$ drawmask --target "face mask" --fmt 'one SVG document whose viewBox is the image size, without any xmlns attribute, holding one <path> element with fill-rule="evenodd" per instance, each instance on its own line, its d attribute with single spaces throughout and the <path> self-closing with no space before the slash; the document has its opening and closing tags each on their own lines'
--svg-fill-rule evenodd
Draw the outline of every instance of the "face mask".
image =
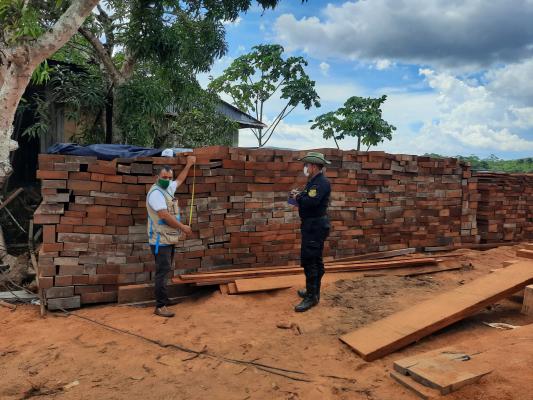
<svg viewBox="0 0 533 400">
<path fill-rule="evenodd" d="M 305 165 L 303 171 L 304 174 L 307 178 L 310 175 L 307 165 Z"/>
<path fill-rule="evenodd" d="M 159 178 L 157 183 L 161 188 L 166 189 L 167 189 L 170 183 L 170 180 L 166 179 Z"/>
</svg>

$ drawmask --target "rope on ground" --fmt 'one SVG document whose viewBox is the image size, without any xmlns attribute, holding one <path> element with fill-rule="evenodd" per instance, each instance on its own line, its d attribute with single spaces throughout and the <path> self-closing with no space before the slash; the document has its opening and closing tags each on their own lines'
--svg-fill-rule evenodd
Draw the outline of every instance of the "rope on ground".
<svg viewBox="0 0 533 400">
<path fill-rule="evenodd" d="M 258 363 L 253 361 L 243 360 L 230 358 L 211 353 L 205 350 L 198 351 L 181 345 L 164 343 L 159 340 L 149 338 L 144 336 L 124 329 L 118 328 L 96 320 L 72 312 L 62 308 L 58 309 L 67 315 L 71 315 L 80 319 L 85 320 L 103 327 L 111 331 L 129 335 L 158 346 L 164 348 L 170 348 L 198 356 L 204 356 L 230 363 L 250 366 L 262 371 L 284 377 L 291 380 L 305 382 L 311 382 L 313 380 L 303 377 L 307 375 L 305 372 L 281 368 L 265 364 Z M 288 374 L 294 374 L 300 376 L 292 376 Z"/>
</svg>

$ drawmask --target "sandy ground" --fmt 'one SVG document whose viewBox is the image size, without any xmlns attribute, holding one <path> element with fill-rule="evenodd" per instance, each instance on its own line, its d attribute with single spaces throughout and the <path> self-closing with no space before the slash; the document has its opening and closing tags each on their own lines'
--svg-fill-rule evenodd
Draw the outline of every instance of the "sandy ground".
<svg viewBox="0 0 533 400">
<path fill-rule="evenodd" d="M 467 351 L 489 351 L 495 370 L 477 383 L 445 397 L 451 400 L 479 400 L 533 399 L 533 325 L 510 331 L 504 331 L 485 326 L 482 322 L 502 322 L 522 326 L 533 323 L 533 318 L 520 315 L 520 304 L 506 300 L 470 318 L 455 324 L 400 351 L 370 363 L 365 362 L 339 340 L 337 336 L 488 273 L 491 269 L 501 267 L 503 261 L 515 258 L 516 246 L 483 251 L 462 251 L 466 255 L 448 259 L 443 265 L 473 264 L 474 269 L 447 272 L 410 278 L 389 276 L 373 277 L 330 275 L 324 287 L 320 305 L 307 313 L 295 314 L 292 307 L 298 302 L 294 288 L 268 293 L 231 296 L 213 292 L 171 307 L 178 315 L 168 320 L 154 316 L 152 308 L 105 305 L 78 310 L 75 314 L 167 344 L 174 344 L 199 351 L 206 350 L 210 355 L 196 356 L 173 347 L 161 347 L 154 343 L 116 331 L 76 317 L 50 313 L 44 318 L 39 317 L 38 306 L 20 306 L 13 312 L 0 307 L 0 399 L 20 399 L 33 397 L 40 399 L 236 399 L 355 399 L 404 400 L 418 398 L 389 377 L 393 360 L 450 345 L 461 346 Z M 301 380 L 295 380 L 250 364 L 231 362 L 227 359 L 249 361 L 298 372 L 282 373 Z M 302 331 L 277 328 L 278 323 L 296 323 Z M 61 389 L 73 381 L 71 388 Z"/>
</svg>

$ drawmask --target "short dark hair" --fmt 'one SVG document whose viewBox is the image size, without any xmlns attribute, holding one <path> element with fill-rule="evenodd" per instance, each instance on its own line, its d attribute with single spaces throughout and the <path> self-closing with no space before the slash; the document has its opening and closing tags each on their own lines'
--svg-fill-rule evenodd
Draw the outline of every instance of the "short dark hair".
<svg viewBox="0 0 533 400">
<path fill-rule="evenodd" d="M 159 174 L 163 171 L 173 172 L 172 168 L 171 167 L 167 165 L 164 165 L 159 168 L 158 167 L 157 174 L 157 175 L 161 175 Z"/>
</svg>

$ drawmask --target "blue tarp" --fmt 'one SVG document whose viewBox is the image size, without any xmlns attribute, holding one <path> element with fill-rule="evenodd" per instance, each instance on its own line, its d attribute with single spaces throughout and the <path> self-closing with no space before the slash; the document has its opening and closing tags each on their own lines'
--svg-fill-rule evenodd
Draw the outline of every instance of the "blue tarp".
<svg viewBox="0 0 533 400">
<path fill-rule="evenodd" d="M 60 143 L 50 146 L 47 150 L 47 154 L 61 154 L 83 156 L 93 156 L 103 160 L 112 160 L 116 158 L 126 158 L 149 157 L 161 155 L 162 150 L 158 149 L 146 148 L 131 145 L 113 144 L 96 144 L 85 146 L 67 143 Z"/>
</svg>

